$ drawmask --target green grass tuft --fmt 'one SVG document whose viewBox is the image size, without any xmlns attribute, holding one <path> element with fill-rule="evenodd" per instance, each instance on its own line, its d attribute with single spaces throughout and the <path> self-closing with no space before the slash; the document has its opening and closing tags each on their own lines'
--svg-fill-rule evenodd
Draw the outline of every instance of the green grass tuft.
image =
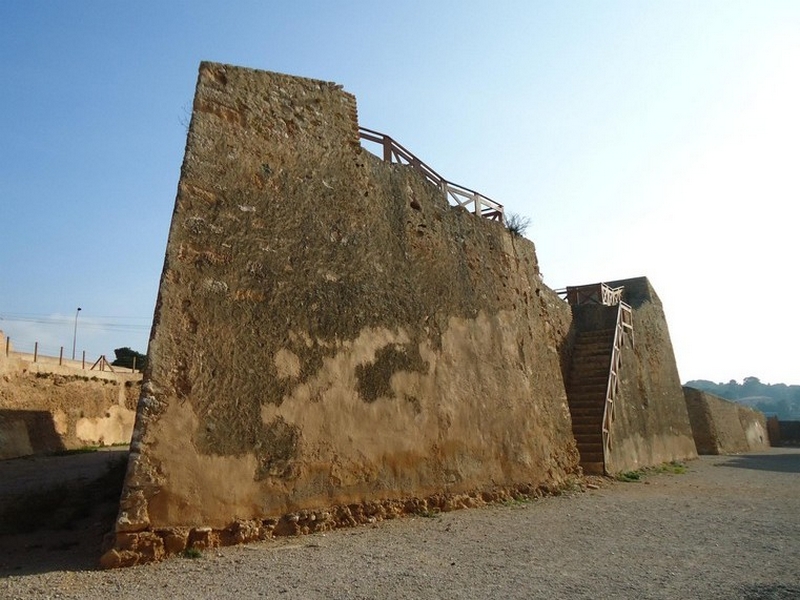
<svg viewBox="0 0 800 600">
<path fill-rule="evenodd" d="M 633 482 L 640 481 L 643 476 L 643 472 L 640 470 L 635 471 L 629 471 L 621 473 L 616 476 L 617 480 L 624 482 Z"/>
<path fill-rule="evenodd" d="M 183 553 L 183 557 L 190 559 L 197 559 L 202 557 L 202 553 L 200 549 L 193 547 L 186 548 Z"/>
</svg>

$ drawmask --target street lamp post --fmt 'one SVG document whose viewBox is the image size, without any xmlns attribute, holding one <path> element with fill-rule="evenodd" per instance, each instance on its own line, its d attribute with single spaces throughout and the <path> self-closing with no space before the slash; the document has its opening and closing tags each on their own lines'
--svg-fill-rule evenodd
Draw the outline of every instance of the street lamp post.
<svg viewBox="0 0 800 600">
<path fill-rule="evenodd" d="M 76 311 L 75 319 L 74 324 L 73 341 L 72 356 L 72 360 L 75 360 L 76 345 L 77 329 L 78 316 L 81 309 L 79 306 Z"/>
</svg>

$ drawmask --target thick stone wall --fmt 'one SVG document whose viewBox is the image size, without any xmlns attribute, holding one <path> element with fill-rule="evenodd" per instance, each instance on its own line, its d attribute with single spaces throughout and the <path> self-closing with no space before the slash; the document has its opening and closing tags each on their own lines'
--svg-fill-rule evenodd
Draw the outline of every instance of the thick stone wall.
<svg viewBox="0 0 800 600">
<path fill-rule="evenodd" d="M 614 408 L 614 419 L 611 429 L 611 450 L 606 459 L 606 468 L 609 473 L 617 473 L 672 461 L 697 458 L 697 454 L 664 311 L 660 300 L 648 280 L 642 277 L 607 283 L 613 287 L 624 286 L 623 298 L 633 309 L 634 343 L 626 342 L 622 350 L 619 391 Z"/>
<path fill-rule="evenodd" d="M 112 373 L 98 373 L 28 362 L 12 355 L 5 357 L 4 352 L 0 362 L 0 459 L 76 449 L 88 446 L 105 446 L 130 442 L 134 422 L 136 401 L 140 394 L 140 376 L 136 374 Z"/>
<path fill-rule="evenodd" d="M 764 450 L 770 447 L 766 418 L 761 412 L 723 399 L 712 394 L 689 387 L 682 387 L 697 449 L 700 454 L 719 455 Z"/>
<path fill-rule="evenodd" d="M 541 283 L 533 243 L 513 236 L 501 225 L 450 207 L 441 193 L 409 167 L 385 164 L 359 146 L 355 99 L 334 84 L 204 62 L 200 72 L 149 349 L 150 372 L 146 374 L 113 547 L 104 557 L 103 566 L 112 567 L 155 559 L 193 545 L 239 542 L 272 534 L 314 531 L 426 509 L 473 505 L 511 493 L 558 488 L 577 470 L 578 456 L 573 438 L 561 366 L 571 322 L 570 308 Z"/>
</svg>

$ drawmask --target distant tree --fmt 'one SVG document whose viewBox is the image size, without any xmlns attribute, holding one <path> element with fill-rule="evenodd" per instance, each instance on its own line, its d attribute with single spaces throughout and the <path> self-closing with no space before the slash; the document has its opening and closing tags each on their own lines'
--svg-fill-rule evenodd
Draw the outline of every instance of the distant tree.
<svg viewBox="0 0 800 600">
<path fill-rule="evenodd" d="M 111 364 L 114 366 L 124 367 L 130 369 L 134 367 L 134 358 L 135 360 L 135 369 L 142 372 L 147 366 L 147 359 L 146 355 L 142 354 L 127 347 L 114 349 L 115 359 Z"/>
</svg>

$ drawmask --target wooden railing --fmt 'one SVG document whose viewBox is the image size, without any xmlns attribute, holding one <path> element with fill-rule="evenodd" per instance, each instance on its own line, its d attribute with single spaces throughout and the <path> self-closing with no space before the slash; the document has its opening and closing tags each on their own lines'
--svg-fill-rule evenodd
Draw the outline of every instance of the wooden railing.
<svg viewBox="0 0 800 600">
<path fill-rule="evenodd" d="M 619 299 L 617 316 L 608 382 L 607 386 L 602 425 L 604 457 L 607 457 L 611 447 L 611 427 L 614 417 L 614 404 L 619 388 L 619 375 L 621 364 L 621 357 L 624 340 L 627 333 L 632 344 L 634 343 L 633 332 L 633 322 L 632 307 Z"/>
<path fill-rule="evenodd" d="M 457 206 L 466 208 L 474 214 L 488 219 L 505 223 L 504 206 L 473 190 L 446 180 L 430 167 L 419 159 L 404 147 L 388 135 L 359 126 L 359 134 L 361 139 L 379 144 L 382 148 L 382 158 L 385 162 L 409 165 L 419 172 L 425 179 L 441 189 L 447 199 Z"/>
<path fill-rule="evenodd" d="M 557 293 L 566 299 L 570 305 L 597 304 L 609 306 L 614 306 L 622 302 L 622 295 L 625 287 L 613 288 L 604 283 L 599 283 L 581 286 L 569 286 L 562 290 L 557 290 Z"/>
</svg>

